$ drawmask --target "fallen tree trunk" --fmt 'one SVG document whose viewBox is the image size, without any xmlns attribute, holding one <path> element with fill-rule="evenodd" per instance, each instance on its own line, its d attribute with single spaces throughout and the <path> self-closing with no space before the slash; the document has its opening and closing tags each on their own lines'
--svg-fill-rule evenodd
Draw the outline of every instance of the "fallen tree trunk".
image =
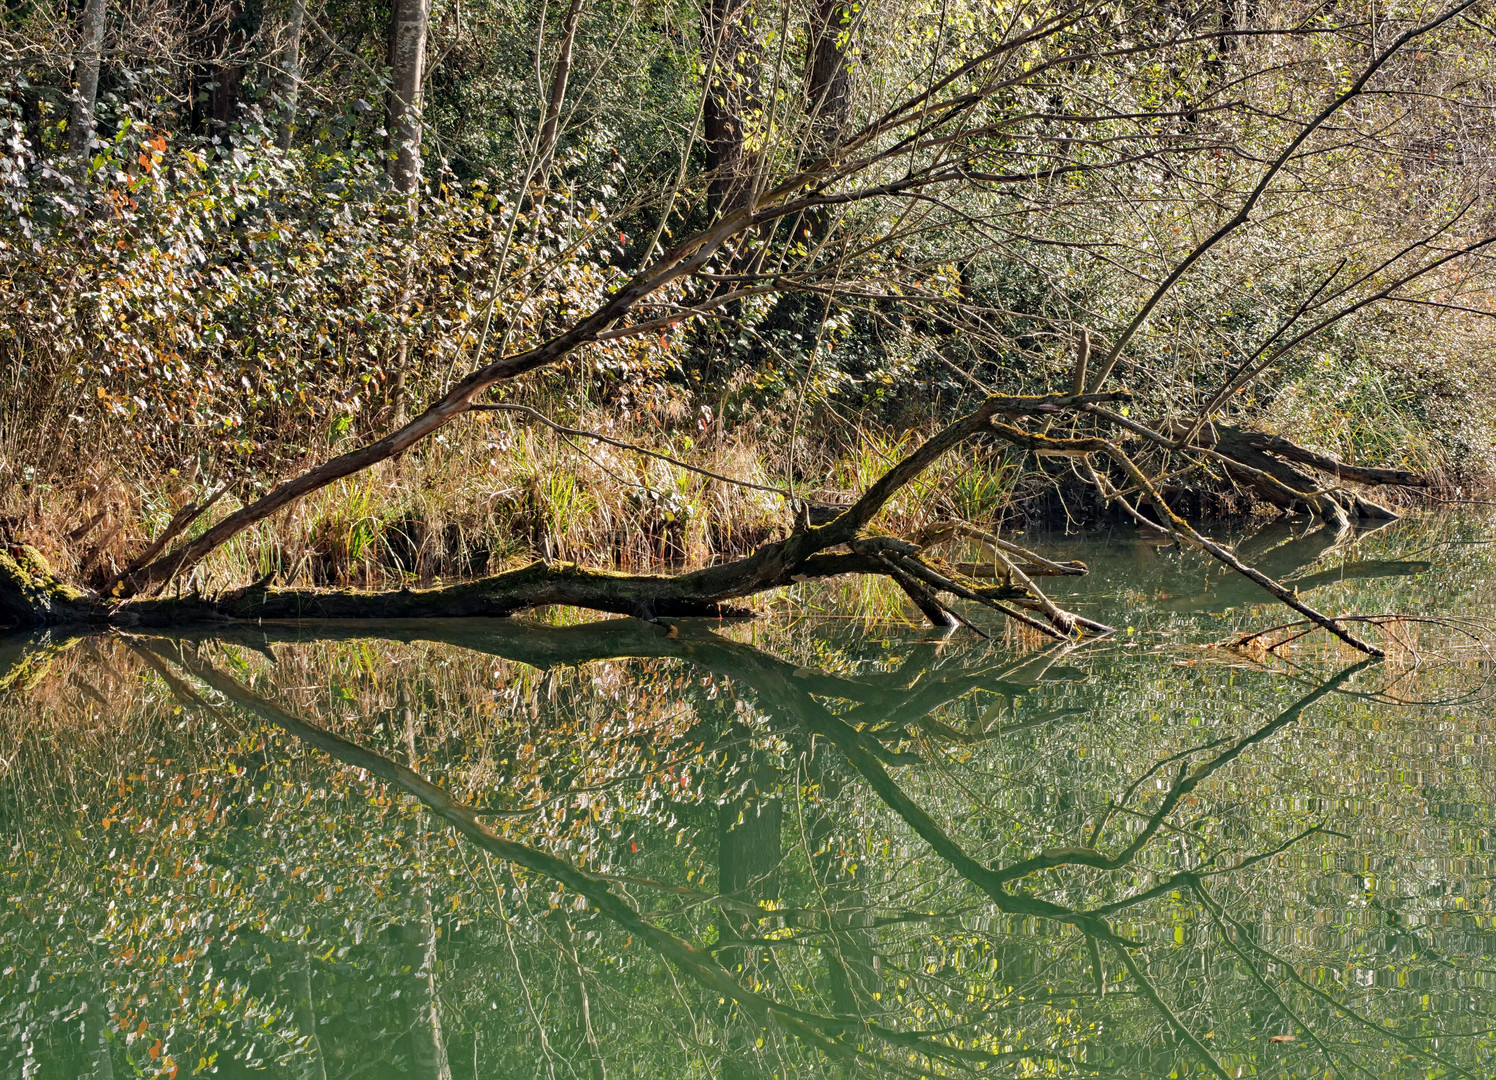
<svg viewBox="0 0 1496 1080">
<path fill-rule="evenodd" d="M 0 565 L 0 617 L 14 627 L 101 624 L 159 627 L 226 620 L 392 618 L 504 616 L 535 607 L 568 606 L 651 619 L 696 616 L 729 617 L 752 614 L 731 602 L 803 581 L 852 574 L 887 576 L 904 588 L 933 623 L 946 627 L 965 622 L 940 596 L 953 596 L 987 606 L 1051 636 L 1070 638 L 1081 628 L 1104 634 L 1108 628 L 1059 610 L 1026 578 L 1022 585 L 985 588 L 950 568 L 930 562 L 915 543 L 866 533 L 872 521 L 894 495 L 947 452 L 974 435 L 994 431 L 993 418 L 1051 413 L 1100 400 L 1125 400 L 1129 395 L 1121 391 L 1103 395 L 1050 395 L 1028 398 L 990 397 L 972 413 L 953 422 L 892 467 L 863 496 L 825 525 L 812 528 L 802 520 L 794 532 L 742 559 L 677 575 L 628 574 L 543 562 L 471 582 L 434 589 L 364 593 L 270 588 L 266 581 L 216 597 L 136 598 L 122 602 L 65 588 L 40 562 L 40 556 Z M 1003 603 L 1014 599 L 1043 612 L 1047 624 Z"/>
<path fill-rule="evenodd" d="M 754 612 L 729 601 L 805 581 L 854 574 L 890 576 L 878 555 L 853 552 L 818 554 L 788 566 L 775 558 L 782 543 L 769 545 L 747 559 L 682 575 L 628 574 L 539 561 L 521 568 L 468 582 L 430 589 L 363 592 L 310 589 L 275 589 L 261 583 L 215 597 L 158 598 L 105 608 L 82 610 L 83 621 L 100 621 L 118 625 L 161 627 L 214 621 L 395 619 L 424 618 L 504 617 L 539 607 L 564 606 L 654 620 L 691 617 L 730 618 L 752 617 Z M 987 590 L 993 599 L 1027 598 L 1022 590 Z M 887 538 L 875 538 L 882 543 L 899 544 Z"/>
<path fill-rule="evenodd" d="M 536 607 L 569 606 L 654 620 L 693 616 L 730 617 L 751 614 L 732 602 L 803 581 L 852 574 L 888 576 L 935 626 L 973 625 L 950 604 L 951 597 L 986 606 L 1029 628 L 1061 640 L 1111 632 L 1111 628 L 1057 607 L 1012 556 L 1053 573 L 1074 573 L 1083 566 L 1052 562 L 958 521 L 934 527 L 920 544 L 867 532 L 888 501 L 946 453 L 976 436 L 991 437 L 1036 454 L 1064 454 L 1085 465 L 1102 495 L 1146 521 L 1117 488 L 1095 471 L 1092 456 L 1113 462 L 1160 517 L 1166 530 L 1251 580 L 1269 594 L 1356 649 L 1377 657 L 1384 652 L 1302 601 L 1295 592 L 1242 562 L 1232 551 L 1202 535 L 1168 508 L 1148 477 L 1114 440 L 1099 436 L 1057 438 L 1003 421 L 1085 413 L 1179 451 L 1165 436 L 1100 407 L 1103 402 L 1130 400 L 1127 391 L 1102 394 L 989 397 L 973 412 L 952 422 L 894 465 L 855 502 L 824 525 L 814 526 L 803 512 L 789 536 L 765 545 L 746 558 L 677 575 L 628 574 L 543 562 L 476 581 L 430 590 L 401 590 L 373 594 L 269 588 L 268 580 L 215 598 L 135 598 L 125 601 L 79 593 L 60 584 L 34 553 L 0 563 L 0 617 L 20 626 L 90 623 L 160 626 L 231 620 L 298 619 L 372 619 L 501 616 Z M 990 588 L 927 555 L 929 548 L 952 538 L 975 535 L 1000 565 L 1004 584 Z M 1243 465 L 1276 491 L 1288 485 L 1266 471 Z M 1197 452 L 1231 465 L 1223 452 L 1201 447 Z"/>
<path fill-rule="evenodd" d="M 49 580 L 40 584 L 34 574 L 25 576 L 20 605 L 5 606 L 11 627 L 108 625 L 162 627 L 233 621 L 284 620 L 373 620 L 423 618 L 503 617 L 539 607 L 566 606 L 655 620 L 680 617 L 741 618 L 755 613 L 729 601 L 805 581 L 854 574 L 901 577 L 875 549 L 912 547 L 892 538 L 868 538 L 875 550 L 817 554 L 791 564 L 780 559 L 785 541 L 769 545 L 746 559 L 681 575 L 625 574 L 561 563 L 536 562 L 521 568 L 468 582 L 430 589 L 371 592 L 272 588 L 263 582 L 213 597 L 154 598 L 110 605 Z M 1038 599 L 1020 588 L 984 589 L 973 585 L 972 590 L 993 601 Z M 15 561 L 0 557 L 0 596 L 11 595 Z"/>
<path fill-rule="evenodd" d="M 1368 485 L 1428 486 L 1429 478 L 1411 471 L 1350 465 L 1276 435 L 1219 423 L 1203 427 L 1195 442 L 1200 446 L 1214 451 L 1227 460 L 1222 463 L 1229 476 L 1267 503 L 1288 511 L 1305 510 L 1325 517 L 1323 500 L 1330 500 L 1350 517 L 1374 520 L 1397 520 L 1399 514 L 1357 492 L 1340 487 L 1341 480 Z M 1297 466 L 1306 465 L 1330 475 L 1328 484 Z"/>
</svg>

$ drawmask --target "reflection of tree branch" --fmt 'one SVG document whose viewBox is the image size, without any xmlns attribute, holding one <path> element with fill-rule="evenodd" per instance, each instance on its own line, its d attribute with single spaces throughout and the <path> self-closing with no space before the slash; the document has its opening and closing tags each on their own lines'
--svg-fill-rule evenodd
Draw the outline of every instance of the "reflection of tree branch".
<svg viewBox="0 0 1496 1080">
<path fill-rule="evenodd" d="M 1235 866 L 1207 871 L 1184 871 L 1169 876 L 1148 889 L 1114 902 L 1090 909 L 1092 913 L 1101 916 L 1109 916 L 1119 911 L 1191 886 L 1204 879 L 1229 873 L 1234 874 L 1279 855 L 1309 836 L 1325 831 L 1320 824 L 1301 831 L 1271 850 L 1247 858 Z"/>
<path fill-rule="evenodd" d="M 1214 923 L 1219 927 L 1228 946 L 1237 955 L 1252 977 L 1264 991 L 1270 995 L 1278 1007 L 1315 1046 L 1331 1070 L 1337 1069 L 1337 1056 L 1318 1036 L 1316 1032 L 1296 1012 L 1250 959 L 1209 903 L 1201 901 Z M 1198 882 L 1190 882 L 1189 887 L 1199 896 Z"/>
<path fill-rule="evenodd" d="M 1128 802 L 1140 786 L 1162 769 L 1169 765 L 1215 747 L 1226 741 L 1225 737 L 1188 749 L 1159 760 L 1129 785 L 1120 798 L 1112 800 L 1103 816 L 1093 829 L 1089 840 L 1082 845 L 1083 848 L 1094 849 L 1112 817 L 1119 811 L 1125 811 Z"/>
<path fill-rule="evenodd" d="M 1191 770 L 1182 765 L 1161 804 L 1130 843 L 1114 855 L 1108 856 L 1092 849 L 1080 848 L 1056 849 L 994 871 L 998 881 L 1006 882 L 1044 870 L 1067 865 L 1085 866 L 1105 870 L 1116 870 L 1129 863 L 1156 834 L 1177 805 L 1203 781 L 1235 760 L 1250 748 L 1267 740 L 1284 727 L 1296 721 L 1304 709 L 1331 693 L 1355 673 L 1374 661 L 1369 658 L 1346 668 L 1292 705 L 1272 721 L 1237 742 L 1215 758 Z"/>
<path fill-rule="evenodd" d="M 1124 945 L 1115 939 L 1106 942 L 1120 958 L 1145 998 L 1161 1013 L 1178 1036 L 1191 1046 L 1212 1072 L 1222 1080 L 1232 1080 L 1230 1075 L 1198 1037 L 1185 1025 L 1161 996 Z"/>
<path fill-rule="evenodd" d="M 990 1065 L 1036 1056 L 1033 1051 L 992 1052 L 933 1041 L 916 1032 L 896 1031 L 862 1019 L 824 1016 L 798 1009 L 743 987 L 707 953 L 644 918 L 602 878 L 539 849 L 501 837 L 478 820 L 479 810 L 456 801 L 444 789 L 407 767 L 297 717 L 180 648 L 171 658 L 181 667 L 241 707 L 272 722 L 294 736 L 339 761 L 364 770 L 409 793 L 484 851 L 555 881 L 584 898 L 617 925 L 645 942 L 656 952 L 705 987 L 732 1000 L 761 1023 L 772 1021 L 834 1059 L 849 1060 L 871 1056 L 883 1067 L 909 1073 L 901 1064 L 877 1057 L 829 1034 L 844 1035 L 862 1031 L 889 1045 L 952 1063 Z"/>
<path fill-rule="evenodd" d="M 1232 916 L 1221 903 L 1211 896 L 1202 883 L 1196 883 L 1193 891 L 1217 919 L 1233 928 L 1238 938 L 1254 951 L 1280 966 L 1287 976 L 1312 995 L 1324 1001 L 1344 1015 L 1384 1037 L 1400 1042 L 1415 1053 L 1432 1061 L 1460 1076 L 1476 1080 L 1472 1074 L 1437 1054 L 1417 1045 L 1417 1041 L 1398 1032 L 1393 1028 L 1370 1019 L 1304 979 L 1291 962 L 1255 941 L 1248 929 Z"/>
</svg>

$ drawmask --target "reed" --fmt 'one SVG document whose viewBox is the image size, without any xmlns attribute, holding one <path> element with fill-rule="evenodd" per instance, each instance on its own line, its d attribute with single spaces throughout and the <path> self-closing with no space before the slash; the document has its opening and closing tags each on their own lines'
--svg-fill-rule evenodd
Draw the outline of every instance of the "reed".
<svg viewBox="0 0 1496 1080">
<path fill-rule="evenodd" d="M 746 438 L 715 426 L 687 433 L 643 420 L 627 422 L 597 407 L 566 414 L 547 409 L 573 427 L 598 431 L 759 487 L 730 483 L 604 443 L 572 439 L 508 413 L 485 414 L 417 452 L 320 491 L 228 543 L 175 588 L 215 591 L 253 580 L 363 588 L 426 585 L 485 574 L 538 558 L 628 569 L 689 568 L 742 556 L 791 529 L 794 520 L 789 500 L 763 488 L 775 488 L 830 505 L 846 504 L 929 431 L 860 428 L 846 438 L 835 432 L 797 441 L 794 455 L 756 426 Z M 68 469 L 75 478 L 13 484 L 0 494 L 0 531 L 38 547 L 66 577 L 95 588 L 121 572 L 182 506 L 208 498 L 217 481 L 201 475 L 153 475 L 146 467 L 99 458 Z M 880 525 L 905 534 L 952 513 L 981 524 L 1006 513 L 1018 469 L 999 453 L 973 446 L 966 454 L 945 459 L 889 506 Z M 256 494 L 248 485 L 225 494 L 183 535 L 194 536 Z M 856 605 L 887 616 L 894 600 Z"/>
</svg>

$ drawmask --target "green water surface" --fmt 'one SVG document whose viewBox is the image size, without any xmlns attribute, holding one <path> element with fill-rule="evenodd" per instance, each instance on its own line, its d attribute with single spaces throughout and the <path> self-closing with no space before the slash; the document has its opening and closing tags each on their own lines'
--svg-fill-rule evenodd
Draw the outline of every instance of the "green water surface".
<svg viewBox="0 0 1496 1080">
<path fill-rule="evenodd" d="M 965 630 L 943 638 L 910 621 L 826 617 L 857 608 L 852 593 L 809 589 L 755 623 L 523 620 L 241 627 L 176 637 L 149 633 L 0 641 L 0 1057 L 6 1077 L 222 1076 L 471 1078 L 1130 1077 L 1410 1078 L 1496 1075 L 1496 939 L 1492 922 L 1493 720 L 1484 620 L 1496 598 L 1491 519 L 1404 521 L 1355 541 L 1288 525 L 1236 537 L 1239 552 L 1325 610 L 1420 616 L 1376 635 L 1396 647 L 1379 663 L 1310 636 L 1275 654 L 1210 646 L 1292 618 L 1249 585 L 1129 528 L 1108 536 L 1019 538 L 1093 568 L 1088 578 L 1047 579 L 1059 602 L 1118 629 L 1114 638 L 1078 647 L 1012 633 L 994 613 L 971 613 L 991 641 Z"/>
</svg>

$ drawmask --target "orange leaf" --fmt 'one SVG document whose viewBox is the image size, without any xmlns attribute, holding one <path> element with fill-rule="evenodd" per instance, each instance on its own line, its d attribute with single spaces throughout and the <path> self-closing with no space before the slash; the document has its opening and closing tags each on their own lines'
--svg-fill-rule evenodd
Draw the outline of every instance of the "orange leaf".
<svg viewBox="0 0 1496 1080">
<path fill-rule="evenodd" d="M 159 1058 L 162 1050 L 162 1041 L 158 1038 L 148 1051 L 150 1059 L 155 1060 Z"/>
</svg>

